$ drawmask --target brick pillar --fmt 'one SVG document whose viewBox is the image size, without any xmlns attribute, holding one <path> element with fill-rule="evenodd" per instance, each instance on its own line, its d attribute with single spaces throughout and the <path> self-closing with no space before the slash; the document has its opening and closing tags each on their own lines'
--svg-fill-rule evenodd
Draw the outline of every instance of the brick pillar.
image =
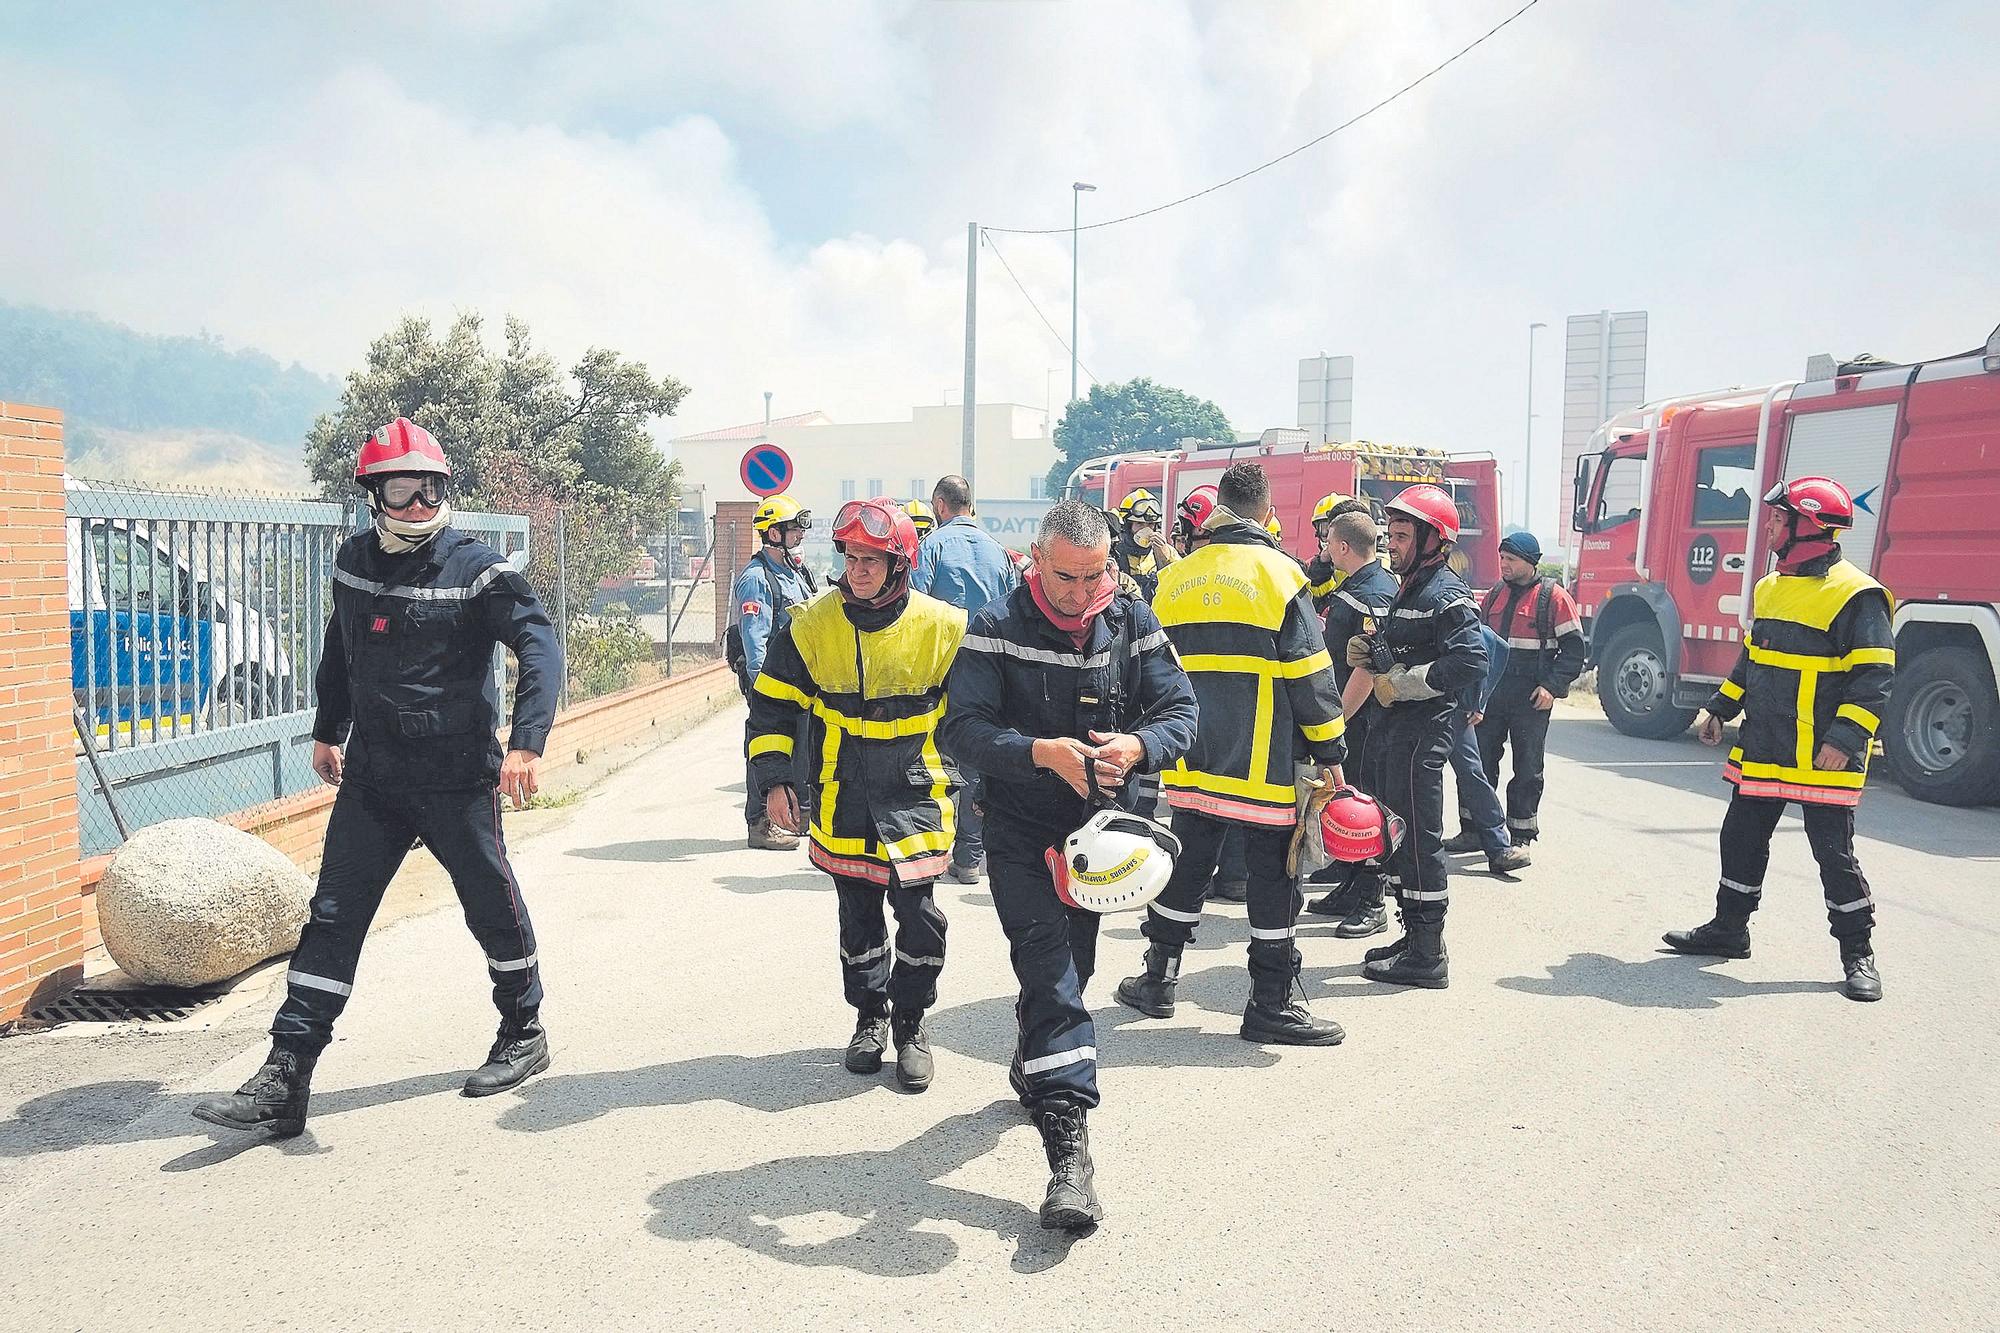
<svg viewBox="0 0 2000 1333">
<path fill-rule="evenodd" d="M 0 539 L 7 552 L 7 576 L 0 579 L 0 1025 L 10 1021 L 82 976 L 81 960 L 95 938 L 94 914 L 81 892 L 68 613 L 61 412 L 52 409 L 0 402 Z"/>
<path fill-rule="evenodd" d="M 757 538 L 752 525 L 752 518 L 761 501 L 718 501 L 715 506 L 716 541 L 712 567 L 715 579 L 716 632 L 718 641 L 736 621 L 739 607 L 732 597 L 735 581 L 756 551 Z"/>
</svg>

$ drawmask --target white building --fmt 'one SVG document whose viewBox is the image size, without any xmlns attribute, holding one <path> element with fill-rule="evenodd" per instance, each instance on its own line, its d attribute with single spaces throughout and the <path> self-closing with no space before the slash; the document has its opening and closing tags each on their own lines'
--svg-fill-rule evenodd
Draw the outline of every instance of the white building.
<svg viewBox="0 0 2000 1333">
<path fill-rule="evenodd" d="M 758 442 L 776 443 L 792 458 L 797 475 L 787 494 L 813 512 L 816 524 L 806 548 L 816 568 L 830 564 L 830 524 L 841 503 L 882 494 L 904 502 L 915 497 L 927 501 L 938 478 L 961 471 L 962 408 L 955 406 L 917 406 L 907 421 L 842 424 L 817 411 L 671 439 L 672 456 L 681 462 L 685 484 L 702 486 L 710 502 L 753 498 L 740 479 L 743 453 Z M 1057 456 L 1041 409 L 1000 402 L 976 406 L 974 487 L 977 506 L 999 510 L 1043 501 L 1046 476 Z"/>
</svg>

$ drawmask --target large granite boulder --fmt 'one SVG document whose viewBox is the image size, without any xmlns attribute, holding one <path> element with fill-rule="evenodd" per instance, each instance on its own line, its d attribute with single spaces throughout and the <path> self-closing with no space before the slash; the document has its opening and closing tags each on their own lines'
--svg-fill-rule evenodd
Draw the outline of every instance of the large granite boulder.
<svg viewBox="0 0 2000 1333">
<path fill-rule="evenodd" d="M 96 896 L 101 936 L 111 957 L 125 973 L 144 983 L 189 987 L 218 982 L 296 946 L 308 914 L 314 882 L 278 850 L 255 836 L 210 819 L 188 818 L 151 825 L 135 832 L 101 877 Z"/>
</svg>

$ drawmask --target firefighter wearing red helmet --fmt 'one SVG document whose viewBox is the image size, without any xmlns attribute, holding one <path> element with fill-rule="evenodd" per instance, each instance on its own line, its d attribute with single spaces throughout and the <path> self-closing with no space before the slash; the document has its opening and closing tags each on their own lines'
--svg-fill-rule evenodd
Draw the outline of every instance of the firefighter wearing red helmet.
<svg viewBox="0 0 2000 1333">
<path fill-rule="evenodd" d="M 271 1127 L 281 1137 L 302 1132 L 313 1069 L 353 988 L 359 952 L 383 893 L 412 846 L 420 839 L 449 873 L 469 927 L 484 952 L 501 1024 L 487 1061 L 463 1085 L 466 1096 L 484 1096 L 510 1088 L 548 1067 L 550 1053 L 538 1012 L 543 995 L 534 934 L 501 837 L 501 796 L 520 808 L 536 790 L 536 768 L 552 725 L 562 659 L 552 624 L 526 580 L 495 550 L 450 526 L 450 461 L 431 433 L 401 417 L 376 431 L 360 448 L 355 474 L 374 516 L 371 527 L 341 544 L 334 561 L 331 614 L 315 679 L 314 770 L 337 789 L 309 918 L 290 963 L 286 998 L 273 1024 L 271 1056 L 237 1095 L 202 1101 L 194 1113 L 205 1121 L 237 1128 Z M 493 649 L 504 642 L 519 662 L 511 732 L 504 757 L 494 734 L 501 719 Z"/>
<path fill-rule="evenodd" d="M 845 1054 L 845 1066 L 858 1075 L 878 1072 L 893 1037 L 899 1082 L 911 1092 L 928 1087 L 935 1068 L 921 1020 L 933 1003 L 945 953 L 946 920 L 931 891 L 950 863 L 955 833 L 954 792 L 961 782 L 937 749 L 946 677 L 966 627 L 966 612 L 910 588 L 919 545 L 911 518 L 895 501 L 879 497 L 843 505 L 831 533 L 845 570 L 830 590 L 799 607 L 773 632 L 749 698 L 748 756 L 755 789 L 775 830 L 808 836 L 810 860 L 834 879 L 838 902 L 838 949 L 846 998 L 859 1017 Z M 806 821 L 794 774 L 794 751 L 803 728 L 822 784 Z M 886 931 L 885 897 L 897 920 L 893 950 Z"/>
<path fill-rule="evenodd" d="M 1364 975 L 1389 984 L 1442 988 L 1449 984 L 1443 930 L 1448 903 L 1447 869 L 1442 850 L 1444 811 L 1443 776 L 1455 738 L 1458 696 L 1465 687 L 1483 679 L 1487 653 L 1471 592 L 1448 564 L 1459 530 L 1459 511 L 1442 487 L 1421 483 L 1406 489 L 1385 507 L 1392 569 L 1401 581 L 1385 617 L 1373 620 L 1374 629 L 1349 637 L 1343 648 L 1348 664 L 1374 674 L 1373 698 L 1380 707 L 1371 717 L 1362 788 L 1384 802 L 1407 825 L 1408 835 L 1385 863 L 1403 917 L 1403 937 L 1365 954 Z"/>
<path fill-rule="evenodd" d="M 1742 714 L 1738 743 L 1731 749 L 1723 774 L 1736 787 L 1720 833 L 1721 870 L 1713 919 L 1691 930 L 1668 932 L 1664 942 L 1680 953 L 1730 958 L 1749 957 L 1748 920 L 1759 904 L 1773 833 L 1786 805 L 1797 801 L 1821 877 L 1831 932 L 1838 942 L 1848 998 L 1875 1001 L 1883 993 L 1872 950 L 1873 902 L 1854 852 L 1854 821 L 1879 720 L 1893 681 L 1895 654 L 1890 593 L 1842 556 L 1838 537 L 1854 525 L 1854 501 L 1839 483 L 1816 475 L 1781 483 L 1767 493 L 1765 537 L 1778 563 L 1753 589 L 1751 625 L 1737 663 L 1697 720 L 1703 743 L 1720 745 L 1724 722 Z"/>
</svg>

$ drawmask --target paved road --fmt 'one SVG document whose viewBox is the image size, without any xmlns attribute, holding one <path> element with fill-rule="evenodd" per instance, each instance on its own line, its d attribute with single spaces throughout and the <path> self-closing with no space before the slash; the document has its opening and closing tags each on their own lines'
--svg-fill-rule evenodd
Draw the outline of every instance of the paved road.
<svg viewBox="0 0 2000 1333">
<path fill-rule="evenodd" d="M 518 1094 L 471 1102 L 454 1094 L 490 1031 L 480 955 L 451 911 L 398 922 L 373 938 L 340 1038 L 322 1063 L 308 1135 L 278 1147 L 191 1122 L 190 1102 L 251 1072 L 268 998 L 204 1041 L 238 1048 L 166 1078 L 153 1072 L 181 1034 L 20 1037 L 124 1053 L 132 1071 L 0 1106 L 0 1180 L 0 1327 L 185 1327 L 1328 1328 L 1350 1323 L 1447 1328 L 1968 1328 L 2000 1325 L 1996 933 L 2000 933 L 2000 813 L 1919 807 L 1885 788 L 1865 805 L 1863 859 L 1884 912 L 1878 943 L 1889 999 L 1871 1007 L 1845 1002 L 1802 832 L 1784 826 L 1751 961 L 1709 965 L 1656 952 L 1658 931 L 1702 920 L 1711 898 L 1723 787 L 1699 746 L 1626 741 L 1580 708 L 1557 723 L 1545 843 L 1518 883 L 1472 874 L 1455 881 L 1450 991 L 1391 992 L 1358 977 L 1358 946 L 1310 925 L 1302 942 L 1314 1004 L 1349 1027 L 1334 1050 L 1266 1051 L 1234 1037 L 1244 993 L 1242 908 L 1222 908 L 1189 956 L 1181 1018 L 1143 1021 L 1107 1000 L 1142 948 L 1128 921 L 1109 927 L 1097 995 L 1106 1102 L 1092 1123 L 1108 1223 L 1075 1242 L 1039 1230 L 1040 1143 L 1005 1089 L 1013 985 L 987 895 L 953 886 L 936 1087 L 916 1097 L 838 1067 L 849 1019 L 838 999 L 831 893 L 801 858 L 739 849 L 739 715 L 724 715 L 613 777 L 563 825 L 523 844 L 518 861 L 542 939 L 557 1066 Z"/>
</svg>

